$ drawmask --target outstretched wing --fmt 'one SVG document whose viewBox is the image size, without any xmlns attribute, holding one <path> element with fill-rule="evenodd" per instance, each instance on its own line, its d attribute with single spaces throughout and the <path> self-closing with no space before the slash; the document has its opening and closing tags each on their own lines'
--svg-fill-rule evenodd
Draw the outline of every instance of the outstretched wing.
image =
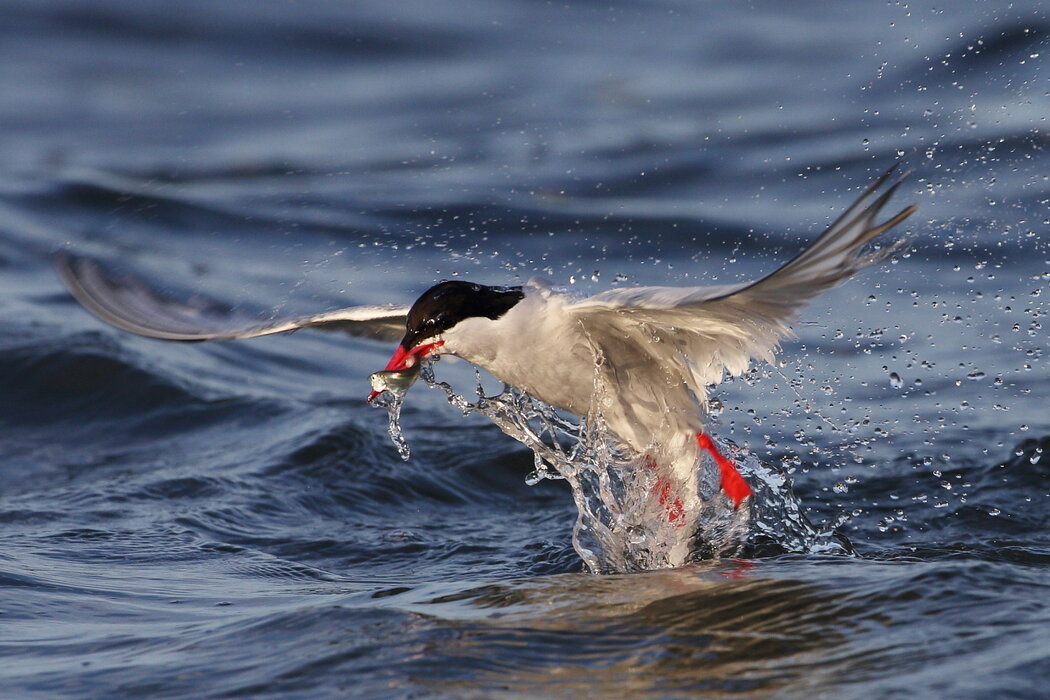
<svg viewBox="0 0 1050 700">
<path fill-rule="evenodd" d="M 896 166 L 877 178 L 830 227 L 802 252 L 773 273 L 757 281 L 738 285 L 688 288 L 650 287 L 614 289 L 579 301 L 568 307 L 598 344 L 606 333 L 610 344 L 618 344 L 627 339 L 653 362 L 664 367 L 685 367 L 681 378 L 702 401 L 706 395 L 706 386 L 720 382 L 725 372 L 736 377 L 746 371 L 752 359 L 771 360 L 781 338 L 792 336 L 789 326 L 804 303 L 870 264 L 883 260 L 901 245 L 900 239 L 874 251 L 865 245 L 906 218 L 916 209 L 912 205 L 879 224 L 876 218 L 900 184 L 899 180 L 878 194 Z"/>
<path fill-rule="evenodd" d="M 61 252 L 53 256 L 55 267 L 68 290 L 86 309 L 101 319 L 121 329 L 152 338 L 183 341 L 227 340 L 260 336 L 311 327 L 339 330 L 355 335 L 396 342 L 405 334 L 408 306 L 357 306 L 314 315 L 295 318 L 262 320 L 240 316 L 214 302 L 204 300 L 181 302 L 166 298 L 136 278 L 109 274 L 96 260 Z"/>
</svg>

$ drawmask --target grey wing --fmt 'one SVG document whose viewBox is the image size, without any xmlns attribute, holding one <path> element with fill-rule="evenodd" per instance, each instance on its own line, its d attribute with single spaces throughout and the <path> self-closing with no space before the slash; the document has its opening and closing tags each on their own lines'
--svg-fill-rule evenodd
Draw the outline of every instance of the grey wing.
<svg viewBox="0 0 1050 700">
<path fill-rule="evenodd" d="M 96 260 L 62 252 L 53 255 L 53 261 L 61 279 L 73 297 L 98 318 L 126 331 L 153 338 L 182 341 L 228 340 L 254 337 L 312 327 L 341 330 L 354 335 L 395 342 L 401 339 L 405 333 L 408 308 L 403 306 L 356 306 L 304 317 L 262 320 L 239 315 L 215 302 L 204 300 L 181 302 L 163 296 L 136 278 L 109 274 Z"/>
<path fill-rule="evenodd" d="M 582 300 L 569 307 L 586 328 L 628 336 L 644 346 L 652 361 L 686 367 L 683 378 L 701 400 L 706 394 L 705 387 L 720 382 L 725 372 L 737 376 L 746 371 L 752 359 L 771 360 L 781 338 L 792 336 L 789 326 L 805 303 L 860 270 L 889 256 L 903 243 L 899 239 L 873 251 L 865 245 L 905 219 L 916 209 L 912 205 L 879 224 L 876 218 L 900 184 L 899 180 L 878 194 L 895 168 L 890 169 L 868 187 L 860 197 L 806 249 L 774 272 L 758 281 L 732 286 L 683 288 L 659 287 L 614 289 Z"/>
</svg>

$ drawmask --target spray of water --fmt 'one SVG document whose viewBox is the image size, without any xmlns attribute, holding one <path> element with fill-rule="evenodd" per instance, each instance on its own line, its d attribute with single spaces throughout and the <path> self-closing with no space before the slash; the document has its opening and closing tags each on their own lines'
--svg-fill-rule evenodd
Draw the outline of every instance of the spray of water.
<svg viewBox="0 0 1050 700">
<path fill-rule="evenodd" d="M 843 547 L 828 533 L 820 532 L 808 521 L 790 490 L 786 476 L 730 442 L 719 441 L 720 450 L 728 453 L 753 488 L 753 497 L 736 509 L 719 491 L 719 469 L 705 452 L 696 460 L 695 494 L 675 493 L 686 506 L 679 512 L 672 511 L 662 477 L 650 458 L 623 445 L 604 425 L 597 398 L 590 414 L 581 418 L 568 417 L 524 392 L 508 386 L 495 395 L 485 395 L 479 374 L 475 395 L 471 400 L 457 393 L 448 383 L 436 381 L 430 361 L 425 363 L 420 374 L 428 386 L 444 391 L 449 403 L 465 414 L 480 413 L 533 452 L 535 469 L 525 480 L 530 486 L 544 479 L 563 479 L 569 484 L 578 513 L 573 533 L 573 545 L 588 569 L 595 573 L 633 572 L 680 566 L 694 560 L 742 555 L 752 543 L 793 552 L 843 552 Z M 403 459 L 409 456 L 408 446 L 401 433 L 399 416 L 405 390 L 384 392 L 380 404 L 389 410 L 389 432 Z M 604 393 L 596 372 L 595 398 Z"/>
<path fill-rule="evenodd" d="M 411 451 L 406 439 L 404 438 L 400 423 L 400 414 L 408 388 L 386 388 L 372 400 L 373 405 L 386 409 L 388 413 L 388 433 L 401 458 L 406 461 L 411 457 Z"/>
</svg>

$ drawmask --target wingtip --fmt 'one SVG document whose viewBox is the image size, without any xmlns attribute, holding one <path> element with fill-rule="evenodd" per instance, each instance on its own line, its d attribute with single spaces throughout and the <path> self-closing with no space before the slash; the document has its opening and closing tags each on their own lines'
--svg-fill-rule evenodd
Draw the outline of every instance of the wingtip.
<svg viewBox="0 0 1050 700">
<path fill-rule="evenodd" d="M 67 270 L 71 268 L 74 257 L 67 247 L 61 247 L 52 250 L 48 255 L 48 258 L 54 267 L 61 272 L 63 270 Z"/>
<path fill-rule="evenodd" d="M 68 292 L 75 298 L 79 298 L 77 291 L 80 286 L 77 279 L 77 275 L 75 269 L 78 260 L 86 259 L 71 252 L 68 248 L 62 247 L 51 251 L 48 256 L 51 263 L 59 279 Z"/>
<path fill-rule="evenodd" d="M 914 168 L 910 167 L 904 167 L 905 163 L 904 157 L 901 157 L 893 163 L 877 177 L 871 183 L 866 189 L 865 194 L 870 194 L 881 188 L 886 182 L 892 180 L 890 188 L 895 189 L 914 172 Z"/>
<path fill-rule="evenodd" d="M 52 250 L 48 256 L 60 279 L 70 292 L 76 296 L 76 290 L 80 287 L 78 271 L 77 269 L 80 265 L 87 264 L 97 265 L 96 261 L 88 256 L 77 254 L 68 247 L 64 246 Z"/>
<path fill-rule="evenodd" d="M 890 179 L 892 175 L 896 172 L 903 162 L 899 160 L 891 165 L 885 170 L 874 180 L 870 183 L 866 189 L 865 194 L 870 194 L 881 188 L 884 183 Z M 902 178 L 898 177 L 897 182 L 899 182 Z"/>
<path fill-rule="evenodd" d="M 895 215 L 889 219 L 878 225 L 871 228 L 869 234 L 869 239 L 873 239 L 898 225 L 917 211 L 918 205 L 914 204 L 910 204 Z"/>
</svg>

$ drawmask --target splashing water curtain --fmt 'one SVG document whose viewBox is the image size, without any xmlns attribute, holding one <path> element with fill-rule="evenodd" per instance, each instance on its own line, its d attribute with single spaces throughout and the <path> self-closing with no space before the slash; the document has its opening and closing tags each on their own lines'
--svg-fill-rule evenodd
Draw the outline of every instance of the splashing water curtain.
<svg viewBox="0 0 1050 700">
<path fill-rule="evenodd" d="M 746 544 L 759 542 L 785 551 L 841 553 L 845 551 L 829 532 L 820 531 L 809 522 L 790 490 L 786 476 L 730 442 L 717 442 L 751 483 L 755 495 L 738 509 L 720 491 L 720 467 L 706 451 L 697 459 L 695 494 L 685 500 L 692 505 L 684 510 L 680 501 L 667 499 L 667 486 L 648 457 L 624 447 L 606 428 L 600 412 L 601 382 L 596 371 L 594 407 L 589 415 L 574 421 L 522 391 L 506 386 L 494 396 L 485 395 L 479 371 L 475 370 L 476 394 L 473 402 L 460 395 L 447 383 L 435 380 L 432 358 L 420 363 L 418 374 L 429 387 L 443 390 L 449 402 L 465 415 L 479 413 L 533 452 L 535 469 L 525 479 L 530 486 L 549 478 L 568 482 L 578 513 L 573 533 L 573 546 L 591 573 L 617 573 L 674 567 L 702 558 L 730 557 L 739 554 Z M 376 403 L 389 411 L 389 435 L 404 460 L 410 455 L 398 418 L 410 380 L 385 385 Z"/>
</svg>

